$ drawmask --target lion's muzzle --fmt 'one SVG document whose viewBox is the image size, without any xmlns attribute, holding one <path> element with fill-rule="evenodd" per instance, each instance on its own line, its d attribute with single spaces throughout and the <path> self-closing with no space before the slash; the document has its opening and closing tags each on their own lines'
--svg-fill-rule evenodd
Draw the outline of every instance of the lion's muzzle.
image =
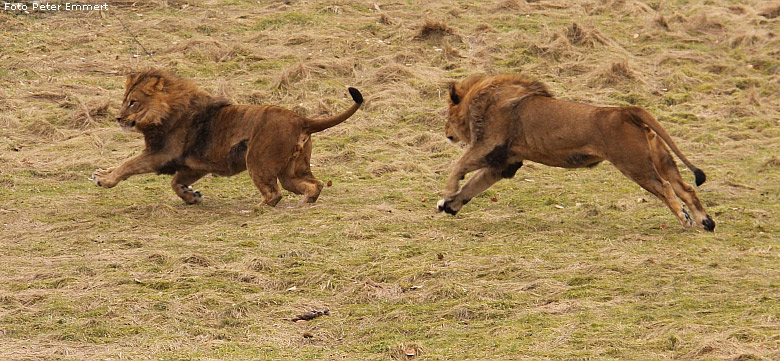
<svg viewBox="0 0 780 361">
<path fill-rule="evenodd" d="M 136 126 L 136 122 L 135 120 L 129 121 L 122 117 L 116 117 L 114 120 L 118 123 L 121 129 L 125 131 L 129 131 L 135 127 Z"/>
</svg>

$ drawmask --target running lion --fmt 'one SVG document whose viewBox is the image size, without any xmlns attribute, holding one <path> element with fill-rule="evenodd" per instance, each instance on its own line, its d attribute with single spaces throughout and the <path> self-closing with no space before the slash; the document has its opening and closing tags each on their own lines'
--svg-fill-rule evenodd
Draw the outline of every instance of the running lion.
<svg viewBox="0 0 780 361">
<path fill-rule="evenodd" d="M 685 157 L 668 134 L 651 114 L 639 107 L 599 107 L 554 99 L 543 83 L 528 80 L 518 75 L 476 75 L 450 86 L 449 112 L 445 130 L 447 138 L 454 142 L 463 142 L 468 145 L 448 179 L 441 199 L 436 206 L 438 210 L 454 215 L 475 196 L 487 189 L 502 178 L 512 178 L 525 159 L 550 166 L 566 168 L 594 167 L 604 160 L 608 160 L 624 174 L 664 202 L 685 228 L 695 224 L 708 231 L 714 231 L 715 223 L 706 212 L 692 187 L 683 181 L 669 147 L 694 174 L 697 187 L 706 181 L 706 175 Z M 461 189 L 458 183 L 471 171 L 478 171 Z M 683 206 L 683 202 L 692 213 L 692 217 Z"/>
<path fill-rule="evenodd" d="M 150 70 L 128 76 L 122 107 L 116 120 L 122 129 L 141 132 L 145 140 L 145 148 L 140 154 L 113 168 L 96 170 L 90 179 L 98 186 L 111 188 L 131 176 L 146 173 L 173 174 L 171 185 L 174 192 L 188 205 L 202 202 L 201 193 L 190 188 L 193 183 L 209 173 L 224 176 L 231 176 L 247 170 L 256 186 L 264 197 L 263 204 L 275 206 L 282 197 L 277 184 L 277 179 L 284 188 L 294 193 L 303 195 L 303 202 L 312 203 L 317 200 L 324 184 L 313 176 L 309 167 L 312 149 L 311 135 L 337 125 L 347 119 L 359 109 L 364 98 L 356 88 L 348 88 L 354 104 L 341 114 L 326 119 L 310 119 L 283 108 L 275 106 L 233 105 L 198 88 L 193 82 L 162 70 Z"/>
</svg>

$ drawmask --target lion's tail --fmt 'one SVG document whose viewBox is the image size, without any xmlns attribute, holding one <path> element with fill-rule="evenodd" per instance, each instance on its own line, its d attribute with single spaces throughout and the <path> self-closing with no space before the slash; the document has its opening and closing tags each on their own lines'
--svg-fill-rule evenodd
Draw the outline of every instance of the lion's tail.
<svg viewBox="0 0 780 361">
<path fill-rule="evenodd" d="M 347 119 L 355 113 L 360 107 L 364 100 L 362 94 L 355 88 L 349 86 L 348 90 L 355 103 L 349 109 L 342 113 L 333 117 L 322 119 L 306 119 L 306 131 L 310 134 L 322 131 L 339 124 Z"/>
<path fill-rule="evenodd" d="M 695 175 L 695 180 L 697 187 L 706 181 L 706 177 L 705 173 L 690 162 L 679 149 L 669 135 L 657 120 L 647 111 L 639 107 L 628 107 L 627 109 L 629 112 L 637 122 L 645 124 L 661 137 L 670 148 Z"/>
</svg>

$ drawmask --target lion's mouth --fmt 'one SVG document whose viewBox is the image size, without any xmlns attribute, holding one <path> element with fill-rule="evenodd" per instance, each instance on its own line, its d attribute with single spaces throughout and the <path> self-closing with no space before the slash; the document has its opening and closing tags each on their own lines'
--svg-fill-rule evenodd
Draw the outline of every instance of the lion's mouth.
<svg viewBox="0 0 780 361">
<path fill-rule="evenodd" d="M 130 132 L 134 131 L 134 128 L 136 124 L 136 121 L 132 121 L 128 122 L 120 122 L 120 128 L 121 130 L 126 132 Z"/>
</svg>

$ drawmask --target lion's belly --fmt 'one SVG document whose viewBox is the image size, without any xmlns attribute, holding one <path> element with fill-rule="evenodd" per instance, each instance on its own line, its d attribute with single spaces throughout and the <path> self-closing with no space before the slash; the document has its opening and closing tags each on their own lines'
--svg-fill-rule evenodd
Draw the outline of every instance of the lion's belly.
<svg viewBox="0 0 780 361">
<path fill-rule="evenodd" d="M 554 167 L 569 168 L 577 168 L 592 167 L 597 165 L 605 159 L 585 147 L 578 147 L 576 148 L 559 148 L 558 150 L 541 152 L 537 151 L 530 151 L 527 149 L 521 152 L 522 158 L 538 163 Z"/>
<path fill-rule="evenodd" d="M 242 172 L 246 170 L 246 140 L 232 146 L 228 152 L 212 154 L 211 157 L 205 159 L 197 158 L 188 158 L 185 162 L 185 166 L 193 170 L 210 173 L 221 176 L 231 176 Z"/>
<path fill-rule="evenodd" d="M 541 157 L 538 159 L 528 159 L 532 161 L 554 167 L 569 168 L 590 168 L 595 166 L 604 160 L 603 158 L 591 155 L 576 152 L 566 155 L 562 155 L 559 157 Z"/>
</svg>

